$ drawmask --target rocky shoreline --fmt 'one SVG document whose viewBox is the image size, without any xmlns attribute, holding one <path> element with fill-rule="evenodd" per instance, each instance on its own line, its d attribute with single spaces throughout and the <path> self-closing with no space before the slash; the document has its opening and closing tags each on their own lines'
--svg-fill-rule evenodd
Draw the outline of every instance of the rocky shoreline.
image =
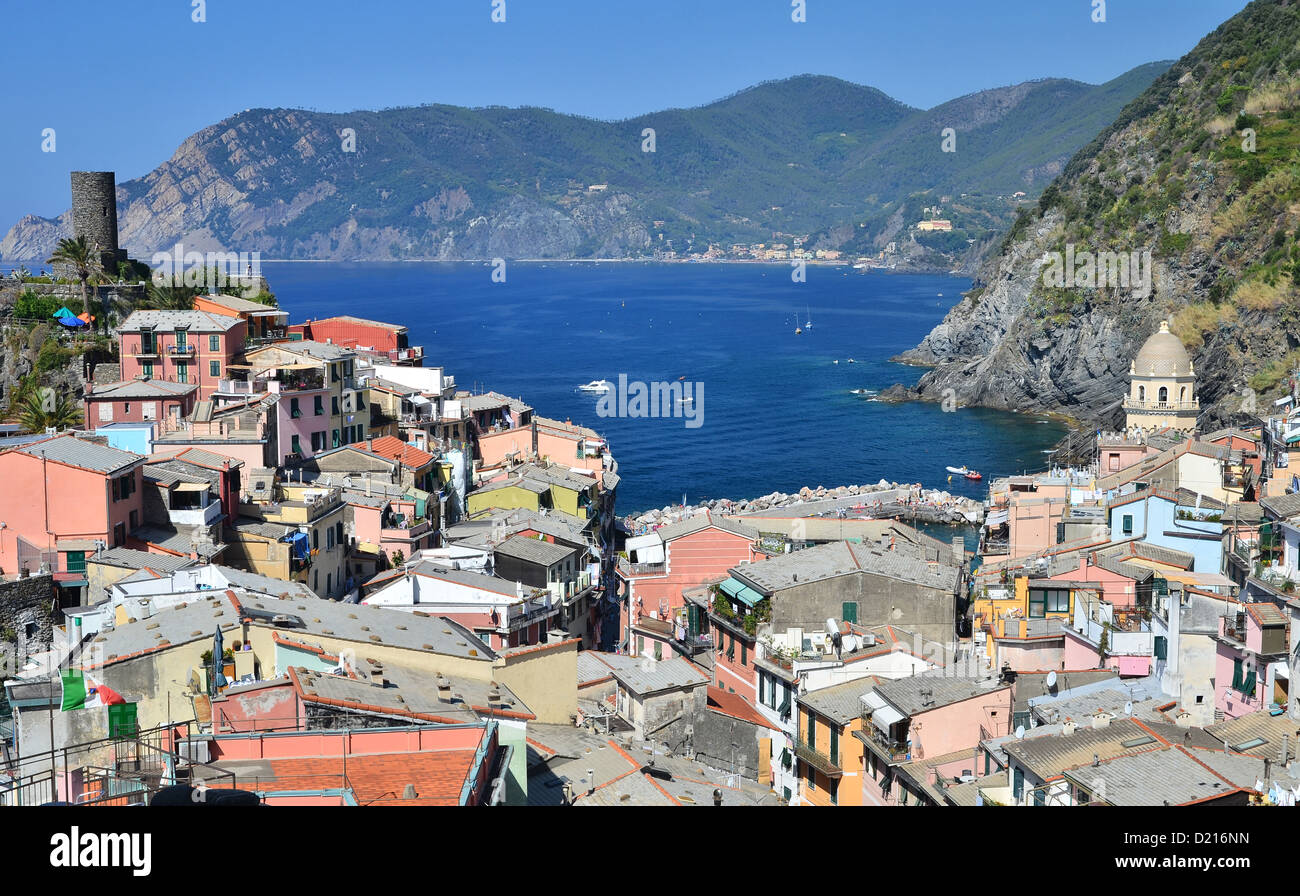
<svg viewBox="0 0 1300 896">
<path fill-rule="evenodd" d="M 983 502 L 937 489 L 927 489 L 918 484 L 899 484 L 882 479 L 879 483 L 834 487 L 805 487 L 792 494 L 776 492 L 748 500 L 714 499 L 686 506 L 674 505 L 627 515 L 623 519 L 630 531 L 641 532 L 686 519 L 707 510 L 730 516 L 742 516 L 780 509 L 803 509 L 808 516 L 843 515 L 858 518 L 903 518 L 910 522 L 955 525 L 974 525 L 984 517 Z"/>
</svg>

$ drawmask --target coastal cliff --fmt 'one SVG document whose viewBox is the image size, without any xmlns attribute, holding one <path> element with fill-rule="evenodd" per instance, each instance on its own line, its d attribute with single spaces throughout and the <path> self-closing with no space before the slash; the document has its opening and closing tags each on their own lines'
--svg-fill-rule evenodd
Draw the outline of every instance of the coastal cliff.
<svg viewBox="0 0 1300 896">
<path fill-rule="evenodd" d="M 1131 360 L 1162 319 L 1169 319 L 1195 361 L 1203 429 L 1243 420 L 1279 392 L 1300 360 L 1300 323 L 1295 312 L 1300 293 L 1300 175 L 1295 156 L 1300 140 L 1300 55 L 1300 8 L 1289 0 L 1257 0 L 1206 38 L 1120 113 L 1118 120 L 1075 156 L 1033 209 L 1019 216 L 997 253 L 979 269 L 972 290 L 919 345 L 895 360 L 931 367 L 914 390 L 895 388 L 890 395 L 1022 411 L 1062 413 L 1096 425 L 1120 425 Z M 1077 269 L 1072 282 L 1051 282 L 1052 263 L 1085 252 L 1152 260 L 1149 284 L 1101 284 L 1096 270 Z"/>
</svg>

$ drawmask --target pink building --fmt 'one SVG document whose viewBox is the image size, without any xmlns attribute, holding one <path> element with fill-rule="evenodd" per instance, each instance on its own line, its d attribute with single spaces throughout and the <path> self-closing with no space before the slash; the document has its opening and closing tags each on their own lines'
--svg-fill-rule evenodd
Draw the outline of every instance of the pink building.
<svg viewBox="0 0 1300 896">
<path fill-rule="evenodd" d="M 106 385 L 88 384 L 84 399 L 84 420 L 88 430 L 110 423 L 151 421 L 166 418 L 175 421 L 187 416 L 192 412 L 198 392 L 198 385 L 155 380 L 128 380 Z"/>
<path fill-rule="evenodd" d="M 626 545 L 629 560 L 619 562 L 617 573 L 622 583 L 620 629 L 627 632 L 630 606 L 632 624 L 638 624 L 646 617 L 674 624 L 684 607 L 683 590 L 724 578 L 732 567 L 753 562 L 756 556 L 754 546 L 760 534 L 755 528 L 706 512 L 627 540 Z"/>
<path fill-rule="evenodd" d="M 121 326 L 119 341 L 122 380 L 147 379 L 198 385 L 198 400 L 207 399 L 217 390 L 220 380 L 228 376 L 227 369 L 245 349 L 247 324 L 242 319 L 196 311 L 147 311 L 133 312 Z"/>
<path fill-rule="evenodd" d="M 1010 684 L 991 684 L 983 679 L 944 677 L 911 677 L 877 685 L 862 696 L 863 709 L 869 715 L 869 725 L 852 735 L 864 745 L 863 805 L 903 805 L 920 795 L 898 785 L 901 766 L 966 752 L 969 769 L 977 746 L 983 740 L 1012 733 L 1012 697 Z"/>
<path fill-rule="evenodd" d="M 0 573 L 12 575 L 24 569 L 37 572 L 44 561 L 53 571 L 84 573 L 86 556 L 94 552 L 97 540 L 109 547 L 125 545 L 131 531 L 141 525 L 143 516 L 141 467 L 147 462 L 145 457 L 62 434 L 0 453 L 0 482 L 6 484 L 0 495 Z"/>
<path fill-rule="evenodd" d="M 1288 706 L 1289 673 L 1288 668 L 1290 627 L 1289 616 L 1271 602 L 1240 605 L 1219 619 L 1219 631 L 1216 641 L 1215 682 L 1215 710 L 1228 718 L 1236 718 L 1262 709 L 1275 702 Z"/>
<path fill-rule="evenodd" d="M 1113 605 L 1116 610 L 1121 612 L 1130 611 L 1136 608 L 1140 591 L 1146 597 L 1145 603 L 1149 607 L 1151 582 L 1154 574 L 1150 568 L 1127 564 L 1094 553 L 1081 554 L 1078 559 L 1078 566 L 1051 576 L 1050 580 L 1071 583 L 1072 589 L 1091 587 L 1099 592 L 1102 600 Z"/>
</svg>

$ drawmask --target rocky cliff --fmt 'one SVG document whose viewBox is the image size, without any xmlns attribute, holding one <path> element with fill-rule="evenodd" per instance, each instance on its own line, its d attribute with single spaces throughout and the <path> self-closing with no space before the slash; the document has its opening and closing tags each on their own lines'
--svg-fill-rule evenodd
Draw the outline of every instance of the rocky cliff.
<svg viewBox="0 0 1300 896">
<path fill-rule="evenodd" d="M 918 346 L 898 360 L 930 366 L 912 396 L 1023 411 L 1061 412 L 1096 424 L 1123 423 L 1119 405 L 1128 384 L 1129 362 L 1162 319 L 1169 318 L 1196 362 L 1203 428 L 1242 419 L 1279 391 L 1300 361 L 1300 321 L 1296 316 L 1300 271 L 1300 116 L 1300 10 L 1294 0 L 1257 0 L 1210 35 L 1120 113 L 1120 118 L 1073 158 L 1061 176 L 1044 191 L 1036 208 L 1019 216 L 997 254 L 980 268 L 973 289 Z M 1099 273 L 1101 252 L 1153 263 L 1149 289 Z"/>
</svg>

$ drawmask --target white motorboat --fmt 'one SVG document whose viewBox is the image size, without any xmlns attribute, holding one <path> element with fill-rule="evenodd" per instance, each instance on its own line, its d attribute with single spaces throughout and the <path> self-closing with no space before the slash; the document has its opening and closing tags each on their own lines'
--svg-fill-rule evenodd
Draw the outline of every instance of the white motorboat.
<svg viewBox="0 0 1300 896">
<path fill-rule="evenodd" d="M 597 380 L 581 386 L 577 387 L 579 391 L 591 393 L 605 393 L 609 391 L 613 388 L 613 384 L 606 380 Z"/>
</svg>

